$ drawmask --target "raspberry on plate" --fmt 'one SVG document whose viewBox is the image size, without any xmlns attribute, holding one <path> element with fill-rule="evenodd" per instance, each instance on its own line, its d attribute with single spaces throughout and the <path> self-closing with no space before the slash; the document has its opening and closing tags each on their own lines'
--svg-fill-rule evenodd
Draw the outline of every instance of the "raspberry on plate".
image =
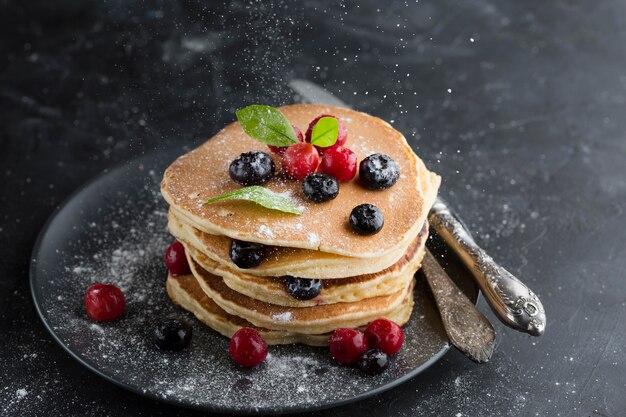
<svg viewBox="0 0 626 417">
<path fill-rule="evenodd" d="M 286 175 L 292 179 L 301 180 L 316 170 L 319 164 L 319 154 L 315 147 L 307 143 L 298 143 L 288 147 L 288 148 L 283 155 L 282 164 L 282 168 Z"/>
<path fill-rule="evenodd" d="M 243 367 L 250 368 L 257 366 L 264 361 L 268 353 L 268 349 L 267 344 L 257 330 L 250 328 L 241 328 L 232 336 L 229 347 L 229 353 L 232 359 L 239 365 Z"/>
<path fill-rule="evenodd" d="M 321 171 L 333 177 L 339 181 L 345 182 L 353 179 L 357 171 L 357 156 L 351 149 L 340 146 L 333 146 L 324 151 L 321 164 Z"/>
<path fill-rule="evenodd" d="M 268 145 L 269 150 L 272 152 L 279 155 L 283 155 L 286 150 L 287 150 L 288 146 L 278 146 Z M 294 130 L 298 139 L 298 142 L 302 143 L 305 142 L 304 137 L 301 130 L 297 127 L 295 125 L 291 125 Z"/>
<path fill-rule="evenodd" d="M 402 346 L 404 339 L 404 334 L 402 328 L 394 322 L 384 318 L 383 318 L 372 321 L 365 330 L 365 334 L 371 347 L 379 350 L 390 356 L 398 352 Z"/>
<path fill-rule="evenodd" d="M 91 319 L 97 321 L 109 321 L 114 320 L 121 316 L 125 309 L 125 299 L 124 295 L 120 289 L 114 285 L 108 284 L 97 283 L 90 286 L 86 291 L 84 301 L 87 315 Z"/>
<path fill-rule="evenodd" d="M 182 275 L 187 275 L 191 273 L 190 269 L 185 253 L 185 248 L 180 242 L 176 241 L 169 245 L 165 252 L 165 260 L 166 266 L 170 274 L 175 276 Z"/>
<path fill-rule="evenodd" d="M 319 120 L 324 117 L 331 117 L 337 119 L 338 123 L 338 135 L 336 143 L 332 146 L 324 148 L 325 147 L 316 147 L 318 151 L 322 154 L 328 150 L 337 147 L 342 146 L 346 143 L 347 139 L 347 129 L 345 125 L 340 118 L 329 114 L 322 114 L 313 119 L 309 125 L 305 135 L 305 139 L 306 143 L 311 143 L 313 129 Z"/>
<path fill-rule="evenodd" d="M 350 366 L 356 364 L 360 358 L 368 349 L 368 341 L 364 334 L 358 330 L 345 328 L 341 328 L 334 331 L 330 339 L 329 345 L 331 356 L 338 362 L 343 365 Z"/>
</svg>

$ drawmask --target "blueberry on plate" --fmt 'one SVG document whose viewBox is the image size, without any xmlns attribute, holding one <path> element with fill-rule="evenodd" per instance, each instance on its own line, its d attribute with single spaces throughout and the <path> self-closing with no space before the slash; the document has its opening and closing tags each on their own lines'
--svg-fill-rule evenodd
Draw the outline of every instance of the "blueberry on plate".
<svg viewBox="0 0 626 417">
<path fill-rule="evenodd" d="M 263 259 L 265 255 L 265 247 L 263 244 L 238 240 L 232 240 L 230 251 L 230 257 L 234 264 L 241 268 L 250 268 L 258 265 Z"/>
<path fill-rule="evenodd" d="M 276 168 L 273 159 L 266 153 L 259 151 L 253 151 L 240 154 L 235 160 L 234 158 L 229 167 L 229 174 L 232 180 L 238 184 L 243 186 L 262 185 L 274 177 Z"/>
<path fill-rule="evenodd" d="M 285 276 L 283 279 L 288 293 L 294 298 L 298 300 L 309 300 L 318 296 L 323 288 L 323 281 L 319 279 L 310 279 L 291 276 Z"/>
<path fill-rule="evenodd" d="M 302 187 L 305 196 L 310 200 L 317 203 L 329 201 L 337 197 L 339 190 L 339 185 L 336 179 L 329 175 L 321 173 L 314 173 L 307 176 L 303 182 Z"/>
<path fill-rule="evenodd" d="M 157 324 L 154 329 L 153 334 L 153 340 L 156 346 L 163 350 L 168 350 L 173 351 L 180 350 L 187 346 L 190 342 L 192 337 L 192 328 L 190 324 L 183 320 L 175 318 L 169 318 Z"/>
<path fill-rule="evenodd" d="M 374 205 L 370 204 L 361 204 L 353 209 L 350 215 L 349 220 L 350 225 L 355 232 L 362 235 L 370 235 L 378 233 L 382 228 L 384 224 L 384 217 L 382 211 Z"/>
<path fill-rule="evenodd" d="M 398 179 L 400 175 L 398 164 L 390 157 L 384 154 L 376 153 L 364 158 L 359 165 L 359 174 L 360 182 L 367 188 L 373 190 L 379 190 L 386 189 L 394 185 Z"/>
<path fill-rule="evenodd" d="M 382 372 L 387 368 L 389 363 L 389 359 L 387 354 L 377 349 L 370 349 L 360 358 L 357 364 L 360 370 L 367 374 L 373 375 L 378 374 Z"/>
</svg>

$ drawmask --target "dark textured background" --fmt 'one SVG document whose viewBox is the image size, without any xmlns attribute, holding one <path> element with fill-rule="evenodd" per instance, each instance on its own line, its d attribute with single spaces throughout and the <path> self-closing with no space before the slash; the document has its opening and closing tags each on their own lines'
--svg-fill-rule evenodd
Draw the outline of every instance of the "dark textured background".
<svg viewBox="0 0 626 417">
<path fill-rule="evenodd" d="M 96 2 L 75 0 L 16 2 L 0 0 L 0 318 L 0 414 L 10 416 L 59 415 L 94 416 L 150 415 L 167 416 L 200 415 L 150 401 L 119 389 L 82 368 L 54 343 L 38 320 L 29 295 L 27 267 L 35 237 L 54 207 L 87 179 L 112 166 L 157 148 L 198 144 L 233 119 L 233 109 L 254 102 L 278 104 L 295 100 L 285 83 L 296 76 L 317 81 L 359 109 L 391 121 L 405 135 L 422 158 L 445 179 L 441 192 L 459 211 L 487 250 L 540 294 L 549 315 L 546 336 L 536 339 L 509 330 L 494 322 L 499 335 L 497 350 L 490 364 L 475 365 L 456 352 L 401 387 L 372 399 L 315 415 L 530 416 L 622 416 L 626 414 L 626 278 L 626 3 L 616 0 L 598 2 L 474 0 L 464 2 L 423 0 L 418 3 L 363 1 L 330 6 L 321 1 L 291 2 L 229 2 L 227 7 L 216 2 Z"/>
</svg>

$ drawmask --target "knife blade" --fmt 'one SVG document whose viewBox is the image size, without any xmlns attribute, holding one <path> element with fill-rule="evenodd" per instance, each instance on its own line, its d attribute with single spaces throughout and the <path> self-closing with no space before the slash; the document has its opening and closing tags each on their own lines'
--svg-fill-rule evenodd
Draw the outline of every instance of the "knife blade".
<svg viewBox="0 0 626 417">
<path fill-rule="evenodd" d="M 534 336 L 539 336 L 544 333 L 546 322 L 545 310 L 537 295 L 531 291 L 528 287 L 504 268 L 496 263 L 483 249 L 479 247 L 459 218 L 442 199 L 438 197 L 429 214 L 429 222 L 453 251 L 459 255 L 478 285 L 495 315 L 506 325 L 518 331 L 525 332 Z M 293 90 L 308 102 L 325 104 L 347 108 L 351 107 L 324 88 L 310 81 L 301 79 L 292 79 L 288 84 Z"/>
<path fill-rule="evenodd" d="M 422 269 L 436 302 L 447 335 L 454 346 L 475 362 L 482 363 L 486 362 L 492 357 L 496 335 L 490 322 L 476 307 L 455 284 L 427 248 L 422 263 Z"/>
</svg>

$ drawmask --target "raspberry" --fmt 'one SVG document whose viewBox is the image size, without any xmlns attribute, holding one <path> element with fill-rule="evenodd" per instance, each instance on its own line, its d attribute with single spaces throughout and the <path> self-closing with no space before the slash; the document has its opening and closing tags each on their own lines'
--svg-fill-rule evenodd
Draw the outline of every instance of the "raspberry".
<svg viewBox="0 0 626 417">
<path fill-rule="evenodd" d="M 283 155 L 286 150 L 287 150 L 288 146 L 279 147 L 279 146 L 267 145 L 271 152 L 272 152 L 279 155 Z M 294 125 L 292 125 L 292 129 L 293 128 L 295 132 L 299 142 L 304 142 L 304 137 L 300 129 Z"/>
<path fill-rule="evenodd" d="M 383 352 L 390 356 L 393 355 L 399 351 L 404 341 L 404 334 L 402 328 L 394 322 L 383 318 L 374 321 L 369 324 L 365 331 L 365 335 L 367 338 L 370 346 Z"/>
<path fill-rule="evenodd" d="M 260 334 L 255 329 L 249 328 L 241 328 L 232 336 L 229 347 L 229 352 L 232 359 L 238 364 L 243 367 L 250 368 L 255 367 L 265 360 L 268 353 L 268 349 L 267 344 Z"/>
<path fill-rule="evenodd" d="M 336 178 L 339 181 L 350 181 L 356 175 L 357 169 L 357 155 L 350 149 L 340 146 L 333 146 L 324 151 L 321 164 L 321 171 Z"/>
<path fill-rule="evenodd" d="M 180 275 L 187 275 L 191 273 L 189 265 L 187 259 L 185 255 L 185 251 L 184 247 L 180 242 L 176 241 L 169 245 L 165 253 L 165 260 L 166 266 L 168 270 L 171 274 L 175 276 Z"/>
<path fill-rule="evenodd" d="M 346 143 L 347 139 L 347 128 L 343 123 L 341 119 L 335 116 L 327 114 L 323 114 L 318 116 L 310 123 L 305 135 L 305 141 L 310 144 L 313 129 L 317 122 L 323 117 L 332 117 L 338 119 L 338 135 L 336 143 L 333 146 L 324 148 L 322 147 L 316 147 L 320 154 L 322 154 L 328 150 L 337 147 L 342 146 Z"/>
<path fill-rule="evenodd" d="M 87 289 L 84 300 L 87 315 L 91 319 L 97 321 L 110 321 L 118 318 L 123 314 L 125 307 L 125 298 L 120 289 L 113 285 L 97 283 L 92 285 Z"/>
<path fill-rule="evenodd" d="M 282 168 L 287 176 L 293 179 L 301 180 L 316 170 L 319 164 L 319 155 L 316 149 L 312 145 L 305 143 L 298 143 L 288 147 L 283 155 Z"/>
<path fill-rule="evenodd" d="M 361 356 L 368 350 L 368 340 L 362 332 L 354 329 L 343 328 L 335 330 L 330 339 L 330 344 L 329 342 L 331 356 L 339 363 L 348 366 L 356 364 Z"/>
</svg>

